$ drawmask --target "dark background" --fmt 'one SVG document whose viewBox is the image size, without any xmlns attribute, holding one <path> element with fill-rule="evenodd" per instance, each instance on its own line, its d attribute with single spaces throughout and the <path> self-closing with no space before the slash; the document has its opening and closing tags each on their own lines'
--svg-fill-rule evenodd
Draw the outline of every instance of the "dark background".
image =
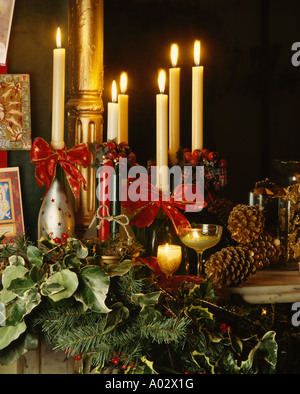
<svg viewBox="0 0 300 394">
<path fill-rule="evenodd" d="M 273 176 L 272 159 L 299 160 L 299 150 L 300 68 L 294 67 L 291 62 L 293 42 L 300 41 L 300 2 L 296 0 L 165 0 L 104 0 L 104 140 L 106 136 L 106 120 L 107 102 L 111 100 L 111 85 L 113 78 L 118 81 L 121 71 L 127 71 L 129 80 L 128 88 L 129 100 L 129 144 L 137 155 L 139 163 L 145 165 L 148 159 L 155 156 L 155 96 L 158 92 L 157 79 L 158 68 L 170 68 L 170 45 L 176 41 L 179 46 L 179 59 L 178 64 L 181 68 L 181 146 L 191 148 L 191 69 L 193 65 L 193 44 L 195 39 L 201 39 L 201 62 L 204 67 L 204 147 L 221 152 L 228 160 L 228 184 L 224 190 L 224 195 L 236 202 L 248 203 L 248 193 L 257 181 Z M 57 27 L 61 26 L 63 46 L 67 48 L 68 14 L 68 0 L 16 0 L 8 57 L 8 73 L 30 73 L 31 83 L 32 138 L 40 136 L 50 142 L 51 134 L 52 77 L 52 55 Z M 12 152 L 8 153 L 8 165 L 20 167 L 25 224 L 29 237 L 35 239 L 38 213 L 44 191 L 38 187 L 34 177 L 34 166 L 30 163 L 28 151 Z"/>
</svg>

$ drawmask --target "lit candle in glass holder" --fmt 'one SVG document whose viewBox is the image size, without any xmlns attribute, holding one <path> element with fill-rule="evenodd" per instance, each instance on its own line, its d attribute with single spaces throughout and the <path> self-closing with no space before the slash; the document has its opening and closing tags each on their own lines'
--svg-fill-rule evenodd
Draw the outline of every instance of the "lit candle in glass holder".
<svg viewBox="0 0 300 394">
<path fill-rule="evenodd" d="M 172 245 L 167 244 L 163 245 L 158 245 L 157 258 L 158 264 L 160 268 L 167 277 L 172 275 L 173 273 L 177 271 L 181 263 L 182 257 L 182 251 L 181 246 L 177 245 Z"/>
</svg>

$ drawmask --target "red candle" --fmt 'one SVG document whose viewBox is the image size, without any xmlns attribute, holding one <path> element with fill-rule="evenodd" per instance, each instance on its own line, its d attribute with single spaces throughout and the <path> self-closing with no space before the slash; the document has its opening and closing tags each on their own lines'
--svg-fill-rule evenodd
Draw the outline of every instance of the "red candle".
<svg viewBox="0 0 300 394">
<path fill-rule="evenodd" d="M 99 209 L 98 214 L 99 218 L 99 225 L 101 222 L 101 226 L 99 228 L 98 236 L 100 240 L 105 241 L 109 239 L 110 235 L 110 222 L 105 219 L 100 219 L 106 217 L 110 215 L 110 208 L 111 182 L 112 172 L 109 170 L 112 169 L 113 171 L 113 168 L 109 166 L 103 166 L 100 173 L 99 184 Z"/>
</svg>

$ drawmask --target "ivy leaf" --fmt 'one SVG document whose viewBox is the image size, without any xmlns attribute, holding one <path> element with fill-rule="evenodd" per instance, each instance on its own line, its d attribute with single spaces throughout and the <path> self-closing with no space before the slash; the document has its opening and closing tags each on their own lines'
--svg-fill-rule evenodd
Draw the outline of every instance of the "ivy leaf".
<svg viewBox="0 0 300 394">
<path fill-rule="evenodd" d="M 36 350 L 38 347 L 38 337 L 33 334 L 28 332 L 24 332 L 26 333 L 21 334 L 19 338 L 14 341 L 11 345 L 0 351 L 0 365 L 10 365 L 14 362 L 18 360 L 22 355 L 28 351 L 32 350 Z"/>
<path fill-rule="evenodd" d="M 12 325 L 16 325 L 22 321 L 26 315 L 28 315 L 41 301 L 41 296 L 38 291 L 35 287 L 33 287 L 25 293 L 24 298 L 17 297 L 7 306 L 5 311 L 6 315 L 6 322 L 5 322 L 7 326 Z"/>
<path fill-rule="evenodd" d="M 132 267 L 142 264 L 140 264 L 131 260 L 127 259 L 126 260 L 119 262 L 116 264 L 108 265 L 105 267 L 107 271 L 111 277 L 117 276 L 121 276 L 125 275 Z"/>
<path fill-rule="evenodd" d="M 155 291 L 157 292 L 154 292 L 146 294 L 138 293 L 132 294 L 131 298 L 133 302 L 138 304 L 142 307 L 151 305 L 156 304 L 158 303 L 159 295 L 160 297 L 161 293 L 160 291 Z"/>
<path fill-rule="evenodd" d="M 41 267 L 43 263 L 43 255 L 41 251 L 36 247 L 33 245 L 29 245 L 27 248 L 27 254 L 29 262 L 34 265 Z"/>
<path fill-rule="evenodd" d="M 110 312 L 110 310 L 105 304 L 106 297 L 109 289 L 110 281 L 109 277 L 102 267 L 98 266 L 88 266 L 81 269 L 79 276 L 79 285 L 78 289 L 74 295 L 76 300 L 81 302 L 90 309 L 95 312 L 106 313 Z"/>
<path fill-rule="evenodd" d="M 18 255 L 13 255 L 9 257 L 8 262 L 9 260 L 9 265 L 21 266 L 25 266 L 25 262 L 24 258 Z"/>
<path fill-rule="evenodd" d="M 79 268 L 81 264 L 81 262 L 79 258 L 77 257 L 75 253 L 73 254 L 69 254 L 64 257 L 64 262 L 66 266 L 73 268 Z"/>
<path fill-rule="evenodd" d="M 4 289 L 7 289 L 9 286 L 12 280 L 16 279 L 17 278 L 23 277 L 28 271 L 25 267 L 21 266 L 12 265 L 7 267 L 6 268 L 3 273 L 2 278 L 2 284 Z"/>
<path fill-rule="evenodd" d="M 126 320 L 129 316 L 129 312 L 128 308 L 124 306 L 121 302 L 118 302 L 111 306 L 111 310 L 107 315 L 106 320 L 106 324 L 104 329 L 103 334 L 105 334 L 110 331 L 111 331 L 120 323 Z"/>
<path fill-rule="evenodd" d="M 76 274 L 68 269 L 64 269 L 54 274 L 48 278 L 46 282 L 41 285 L 41 293 L 49 297 L 55 302 L 68 298 L 72 296 L 76 290 L 78 286 L 78 279 Z"/>
<path fill-rule="evenodd" d="M 26 291 L 30 290 L 35 284 L 30 278 L 28 275 L 25 275 L 25 276 L 18 278 L 12 280 L 7 290 L 15 294 L 20 297 L 22 297 Z"/>
<path fill-rule="evenodd" d="M 39 266 L 35 265 L 31 268 L 30 273 L 30 277 L 36 284 L 40 285 L 46 279 L 47 275 L 47 268 L 46 266 L 42 267 L 37 267 Z"/>
<path fill-rule="evenodd" d="M 4 349 L 6 347 L 13 341 L 19 337 L 25 331 L 27 327 L 24 321 L 22 321 L 22 322 L 14 326 L 8 326 L 0 327 L 0 350 Z"/>
</svg>

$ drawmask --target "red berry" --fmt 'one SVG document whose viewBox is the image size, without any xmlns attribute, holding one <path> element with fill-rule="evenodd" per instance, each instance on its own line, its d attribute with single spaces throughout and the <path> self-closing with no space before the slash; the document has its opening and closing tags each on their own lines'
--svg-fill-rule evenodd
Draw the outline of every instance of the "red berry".
<svg viewBox="0 0 300 394">
<path fill-rule="evenodd" d="M 191 160 L 190 159 L 190 163 L 192 166 L 196 166 L 198 164 L 199 160 L 196 156 L 193 156 Z"/>
<path fill-rule="evenodd" d="M 114 167 L 114 165 L 112 161 L 110 160 L 106 160 L 108 161 L 105 161 L 103 165 L 105 166 L 109 166 Z"/>
<path fill-rule="evenodd" d="M 193 157 L 191 153 L 192 152 L 188 152 L 188 151 L 184 153 L 183 157 L 186 162 L 189 162 Z"/>
<path fill-rule="evenodd" d="M 113 363 L 116 365 L 120 364 L 119 363 L 119 359 L 117 358 L 118 359 L 114 359 Z"/>
<path fill-rule="evenodd" d="M 118 158 L 126 158 L 127 156 L 125 152 L 119 152 L 118 154 Z"/>
<path fill-rule="evenodd" d="M 217 153 L 212 151 L 213 152 L 209 152 L 208 156 L 207 156 L 209 160 L 210 162 L 211 160 L 211 162 L 216 160 L 218 156 Z"/>
<path fill-rule="evenodd" d="M 122 367 L 123 370 L 126 370 L 127 369 L 127 365 L 123 364 Z"/>
<path fill-rule="evenodd" d="M 112 149 L 113 150 L 109 150 L 106 154 L 106 158 L 109 159 L 113 160 L 114 159 L 117 157 L 117 153 L 116 150 Z"/>
<path fill-rule="evenodd" d="M 207 149 L 203 149 L 202 152 L 202 156 L 206 158 L 207 158 L 210 151 L 210 150 L 206 148 Z"/>
<path fill-rule="evenodd" d="M 198 149 L 195 149 L 192 153 L 193 156 L 199 158 L 201 153 L 202 152 Z"/>
<path fill-rule="evenodd" d="M 127 142 L 120 142 L 118 145 L 119 148 L 122 149 L 128 145 Z"/>
<path fill-rule="evenodd" d="M 227 161 L 224 159 L 220 159 L 219 163 L 219 167 L 227 167 Z"/>
<path fill-rule="evenodd" d="M 132 363 L 130 363 L 130 367 L 133 368 L 135 367 L 135 365 L 132 361 Z"/>
<path fill-rule="evenodd" d="M 58 237 L 54 238 L 53 240 L 56 244 L 60 244 L 61 243 L 61 239 Z"/>
<path fill-rule="evenodd" d="M 115 150 L 116 148 L 116 144 L 113 142 L 108 142 L 107 145 L 110 150 Z"/>
<path fill-rule="evenodd" d="M 78 361 L 82 359 L 83 358 L 79 355 L 78 354 L 75 358 L 76 361 Z"/>
<path fill-rule="evenodd" d="M 66 240 L 68 238 L 68 234 L 64 233 L 62 233 L 61 236 L 62 239 Z"/>
<path fill-rule="evenodd" d="M 130 164 L 134 165 L 136 162 L 136 155 L 134 153 L 130 153 L 128 156 L 128 160 Z"/>
</svg>

